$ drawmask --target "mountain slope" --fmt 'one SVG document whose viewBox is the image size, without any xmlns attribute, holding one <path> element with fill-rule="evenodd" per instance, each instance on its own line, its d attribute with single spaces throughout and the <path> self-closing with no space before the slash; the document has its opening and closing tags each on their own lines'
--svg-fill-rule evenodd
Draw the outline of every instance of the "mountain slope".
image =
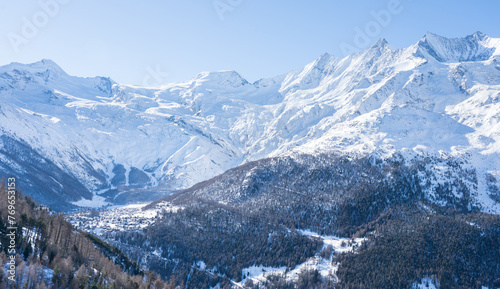
<svg viewBox="0 0 500 289">
<path fill-rule="evenodd" d="M 341 59 L 325 54 L 302 69 L 272 78 L 249 83 L 234 71 L 201 73 L 189 81 L 152 88 L 117 84 L 105 77 L 83 78 L 69 76 L 53 62 L 46 60 L 28 65 L 14 63 L 0 68 L 0 129 L 4 138 L 23 144 L 37 155 L 66 173 L 68 177 L 52 176 L 44 181 L 32 180 L 20 161 L 2 149 L 1 175 L 18 175 L 28 180 L 27 193 L 41 195 L 45 187 L 60 183 L 55 189 L 53 206 L 67 207 L 68 203 L 92 198 L 88 192 L 94 193 L 94 204 L 105 197 L 109 202 L 123 202 L 156 198 L 193 185 L 248 161 L 294 152 L 311 153 L 330 151 L 387 156 L 400 152 L 407 158 L 419 155 L 462 157 L 477 170 L 478 181 L 476 191 L 484 210 L 498 211 L 498 202 L 490 197 L 491 180 L 500 177 L 500 126 L 499 122 L 500 68 L 500 41 L 478 32 L 465 38 L 449 39 L 428 33 L 417 43 L 405 49 L 393 50 L 384 39 L 364 51 Z M 68 199 L 63 198 L 66 191 L 73 191 Z M 78 190 L 72 187 L 79 183 L 84 186 Z"/>
<path fill-rule="evenodd" d="M 20 192 L 14 190 L 15 185 L 10 180 L 9 187 L 0 185 L 0 262 L 2 266 L 0 273 L 1 288 L 170 288 L 159 278 L 152 273 L 142 269 L 119 250 L 94 236 L 75 229 L 71 224 L 64 220 L 63 216 L 52 212 L 45 207 L 37 205 L 31 198 L 23 196 Z"/>
<path fill-rule="evenodd" d="M 498 287 L 500 270 L 498 246 L 500 242 L 500 216 L 480 212 L 482 208 L 471 188 L 476 180 L 476 173 L 460 160 L 449 158 L 417 157 L 409 161 L 398 154 L 388 159 L 330 154 L 316 155 L 297 155 L 293 157 L 278 157 L 251 162 L 228 171 L 221 175 L 155 202 L 143 209 L 145 214 L 152 209 L 158 213 L 152 224 L 139 231 L 106 232 L 103 236 L 131 255 L 132 259 L 179 283 L 194 269 L 206 275 L 215 274 L 227 277 L 247 288 L 254 288 L 253 283 L 258 282 L 261 288 L 409 288 L 427 279 L 443 288 L 471 288 L 475 286 Z M 443 173 L 444 183 L 436 185 L 430 180 L 436 171 L 435 167 L 450 168 Z M 206 278 L 191 278 L 186 284 L 192 287 L 201 287 Z M 264 278 L 254 278 L 245 274 L 257 268 Z"/>
</svg>

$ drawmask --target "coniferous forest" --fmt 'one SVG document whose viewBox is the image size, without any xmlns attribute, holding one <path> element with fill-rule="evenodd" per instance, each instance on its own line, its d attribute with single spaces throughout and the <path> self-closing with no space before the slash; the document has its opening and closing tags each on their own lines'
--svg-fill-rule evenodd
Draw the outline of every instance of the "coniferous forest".
<svg viewBox="0 0 500 289">
<path fill-rule="evenodd" d="M 422 158 L 407 160 L 397 156 L 388 160 L 326 155 L 313 156 L 303 155 L 295 158 L 285 157 L 262 160 L 246 164 L 205 182 L 156 202 L 167 202 L 183 209 L 175 211 L 164 211 L 154 224 L 142 231 L 113 233 L 106 236 L 107 240 L 124 251 L 132 260 L 149 268 L 177 285 L 189 288 L 234 287 L 233 283 L 243 281 L 248 288 L 410 288 L 421 280 L 429 278 L 439 283 L 440 288 L 497 288 L 500 284 L 500 217 L 482 212 L 471 196 L 467 184 L 475 182 L 476 172 L 463 167 L 461 163 L 451 159 Z M 256 283 L 242 275 L 242 270 L 255 264 L 270 267 L 286 267 L 288 271 L 316 255 L 331 256 L 331 264 L 338 264 L 337 276 L 322 276 L 314 269 L 302 272 L 299 277 L 291 280 L 282 275 L 268 274 L 266 282 Z M 304 228 L 325 235 L 334 235 L 350 239 L 361 238 L 365 240 L 353 253 L 326 252 L 320 239 L 300 234 Z M 428 167 L 446 161 L 450 168 L 446 183 L 433 184 L 429 179 Z M 207 270 L 200 268 L 198 261 L 203 261 Z"/>
<path fill-rule="evenodd" d="M 29 197 L 17 192 L 15 206 L 15 223 L 7 223 L 3 220 L 8 220 L 8 196 L 6 188 L 1 185 L 0 190 L 0 263 L 9 264 L 11 256 L 15 256 L 15 280 L 9 280 L 9 274 L 5 275 L 3 270 L 0 270 L 0 283 L 3 288 L 25 288 L 30 289 L 41 288 L 91 288 L 95 289 L 114 288 L 168 288 L 158 275 L 152 272 L 142 269 L 117 248 L 94 236 L 75 229 L 71 224 L 67 222 L 62 214 L 53 212 L 46 207 L 38 205 Z M 10 227 L 16 227 L 15 244 L 11 247 L 10 236 Z"/>
</svg>

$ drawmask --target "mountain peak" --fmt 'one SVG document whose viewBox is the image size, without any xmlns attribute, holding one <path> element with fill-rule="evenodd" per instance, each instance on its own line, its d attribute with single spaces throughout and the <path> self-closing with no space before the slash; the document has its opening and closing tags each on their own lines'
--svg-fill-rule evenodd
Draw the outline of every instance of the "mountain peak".
<svg viewBox="0 0 500 289">
<path fill-rule="evenodd" d="M 329 54 L 330 53 L 325 52 L 324 53 L 323 52 L 319 58 L 320 59 L 324 59 L 326 60 L 331 58 L 333 56 Z"/>
<path fill-rule="evenodd" d="M 385 38 L 383 38 L 379 39 L 374 45 L 371 46 L 374 47 L 388 47 L 389 45 L 389 44 Z"/>
<path fill-rule="evenodd" d="M 223 71 L 206 72 L 202 72 L 195 76 L 194 81 L 211 82 L 215 82 L 217 85 L 237 87 L 248 84 L 248 83 L 240 74 L 233 70 L 221 70 Z"/>
<path fill-rule="evenodd" d="M 67 75 L 65 71 L 58 65 L 54 61 L 47 59 L 43 59 L 40 61 L 28 64 L 19 63 L 17 62 L 13 62 L 8 65 L 1 67 L 1 72 L 9 74 L 14 73 L 16 74 L 20 72 L 31 74 L 44 75 L 45 78 L 55 79 L 61 76 Z"/>
<path fill-rule="evenodd" d="M 55 72 L 56 72 L 60 75 L 63 74 L 65 75 L 66 73 L 59 65 L 52 60 L 48 59 L 41 59 L 43 60 L 27 65 L 30 67 L 32 67 L 38 69 L 49 70 Z"/>
<path fill-rule="evenodd" d="M 429 31 L 427 31 L 425 35 L 424 34 L 423 39 L 427 39 L 435 37 L 436 38 L 440 38 L 447 39 L 449 38 L 444 37 Z"/>
<path fill-rule="evenodd" d="M 41 59 L 43 60 L 33 63 L 35 64 L 39 64 L 52 67 L 56 68 L 61 69 L 59 65 L 54 62 L 53 60 L 49 59 Z"/>
<path fill-rule="evenodd" d="M 382 52 L 386 50 L 390 50 L 390 44 L 386 41 L 387 40 L 383 38 L 381 39 L 380 39 L 367 49 L 366 51 L 377 51 L 381 53 Z"/>
<path fill-rule="evenodd" d="M 427 32 L 421 40 L 417 44 L 417 56 L 426 58 L 430 56 L 440 62 L 456 62 L 479 61 L 483 61 L 489 59 L 495 52 L 497 48 L 490 45 L 486 40 L 490 38 L 478 30 L 474 34 L 459 38 L 448 38 L 429 32 Z"/>
<path fill-rule="evenodd" d="M 325 68 L 335 57 L 325 52 L 317 59 L 313 62 L 313 67 L 320 70 L 324 70 Z"/>
<path fill-rule="evenodd" d="M 477 31 L 471 35 L 475 38 L 483 39 L 487 37 L 488 37 L 488 36 L 480 31 Z"/>
</svg>

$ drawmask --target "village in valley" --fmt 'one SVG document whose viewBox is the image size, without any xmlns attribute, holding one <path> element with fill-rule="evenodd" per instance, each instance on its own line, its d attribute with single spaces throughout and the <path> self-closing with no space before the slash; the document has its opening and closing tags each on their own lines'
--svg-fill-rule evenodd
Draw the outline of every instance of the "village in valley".
<svg viewBox="0 0 500 289">
<path fill-rule="evenodd" d="M 120 207 L 92 209 L 75 212 L 67 215 L 66 218 L 75 228 L 91 233 L 97 236 L 101 236 L 110 233 L 120 231 L 134 231 L 142 229 L 152 224 L 160 216 L 162 212 L 175 212 L 180 208 L 173 206 L 167 202 L 160 202 L 153 207 L 155 208 L 145 209 L 143 208 L 148 204 L 138 204 L 128 205 Z"/>
</svg>

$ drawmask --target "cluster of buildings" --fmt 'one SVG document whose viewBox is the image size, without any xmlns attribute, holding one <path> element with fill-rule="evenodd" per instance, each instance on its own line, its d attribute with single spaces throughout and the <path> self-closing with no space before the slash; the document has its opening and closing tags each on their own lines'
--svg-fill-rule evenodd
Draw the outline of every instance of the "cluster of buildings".
<svg viewBox="0 0 500 289">
<path fill-rule="evenodd" d="M 91 233 L 97 236 L 112 232 L 125 230 L 130 231 L 139 230 L 151 225 L 162 211 L 175 211 L 179 208 L 173 207 L 170 203 L 162 202 L 150 209 L 144 210 L 142 209 L 148 204 L 137 204 L 111 208 L 86 210 L 77 212 L 67 215 L 67 219 L 78 229 Z"/>
</svg>

